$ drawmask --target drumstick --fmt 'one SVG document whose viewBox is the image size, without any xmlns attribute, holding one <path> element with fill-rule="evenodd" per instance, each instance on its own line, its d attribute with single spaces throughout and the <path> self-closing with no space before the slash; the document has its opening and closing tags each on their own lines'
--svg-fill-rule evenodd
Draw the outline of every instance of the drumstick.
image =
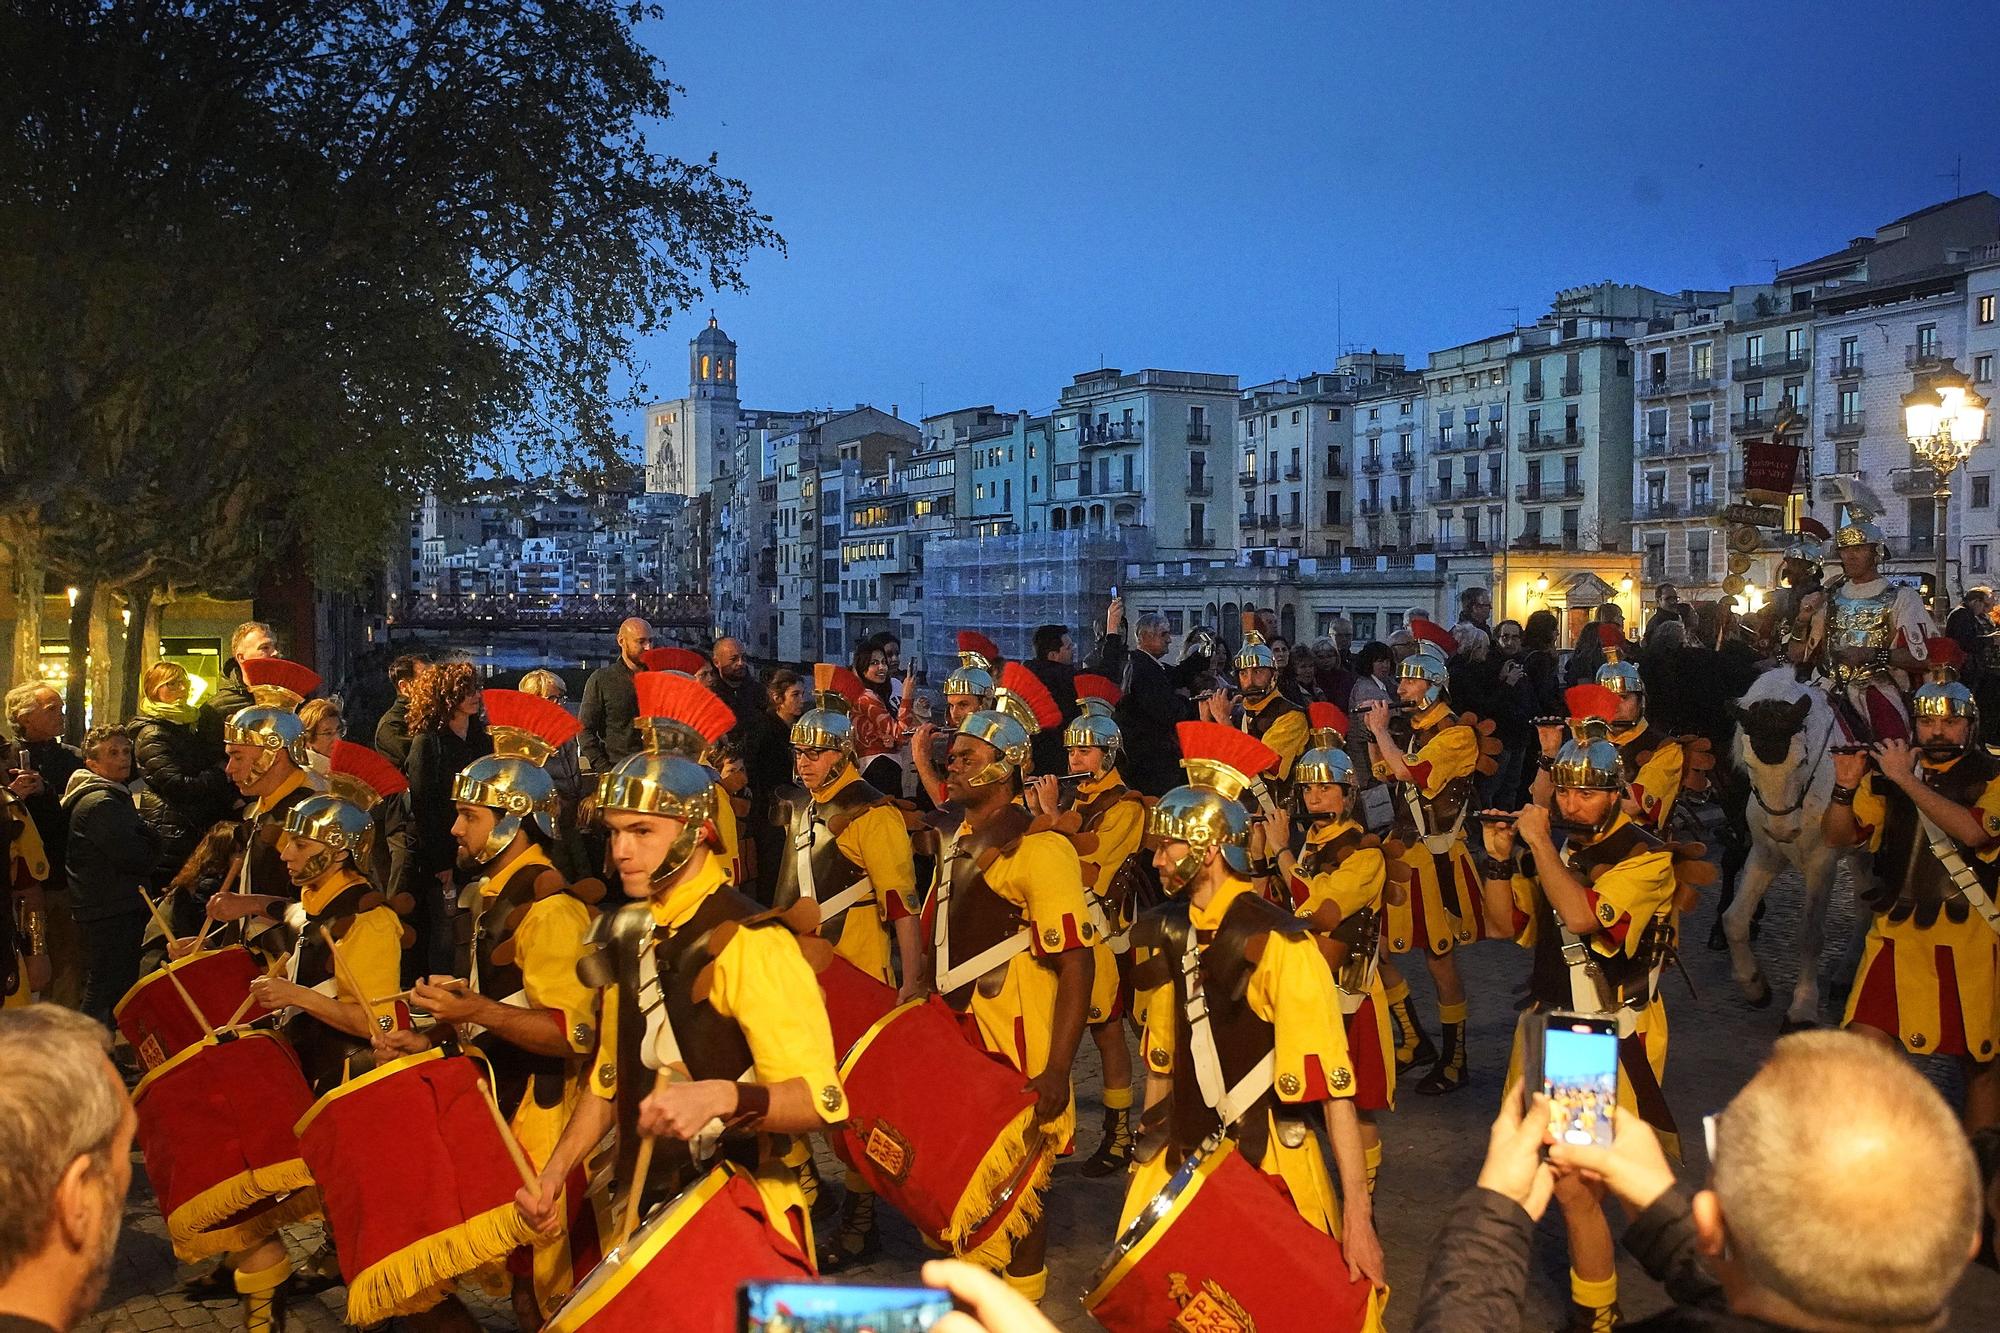
<svg viewBox="0 0 2000 1333">
<path fill-rule="evenodd" d="M 524 1187 L 532 1192 L 539 1192 L 538 1177 L 533 1171 L 516 1137 L 501 1112 L 486 1080 L 482 1077 L 477 1083 L 482 1102 L 487 1108 L 521 1178 Z"/>
<path fill-rule="evenodd" d="M 323 925 L 319 929 L 322 940 L 328 948 L 337 978 L 356 998 L 363 1009 L 371 1030 L 380 1028 L 379 1017 L 375 1005 L 370 1002 L 365 990 L 351 972 L 329 928 Z"/>
<path fill-rule="evenodd" d="M 635 1159 L 633 1184 L 627 1199 L 623 1227 L 620 1234 L 620 1244 L 636 1230 L 639 1219 L 639 1211 L 653 1152 L 654 1140 L 650 1135 L 641 1137 Z M 653 1091 L 657 1093 L 665 1088 L 671 1080 L 668 1069 L 657 1071 Z"/>
<path fill-rule="evenodd" d="M 171 968 L 163 965 L 161 970 L 167 977 L 192 1015 L 207 1034 L 212 1035 L 214 1030 L 197 1003 Z M 169 943 L 173 942 L 174 936 L 171 927 L 153 899 L 146 892 L 143 886 L 134 885 L 137 891 L 164 932 Z"/>
<path fill-rule="evenodd" d="M 232 1028 L 236 1026 L 252 1006 L 257 1003 L 254 991 L 245 997 L 223 1027 Z M 289 953 L 273 961 L 265 975 L 275 978 L 280 973 L 289 957 Z"/>
<path fill-rule="evenodd" d="M 201 952 L 210 931 L 215 922 L 214 918 L 204 914 L 203 924 L 195 940 L 193 952 Z"/>
</svg>

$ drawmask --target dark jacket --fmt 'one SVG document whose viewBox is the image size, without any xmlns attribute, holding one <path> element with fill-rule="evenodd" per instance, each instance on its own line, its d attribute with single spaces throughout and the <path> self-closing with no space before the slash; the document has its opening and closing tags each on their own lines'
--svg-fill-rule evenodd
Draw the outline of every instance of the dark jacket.
<svg viewBox="0 0 2000 1333">
<path fill-rule="evenodd" d="M 1075 668 L 1046 658 L 1026 660 L 1023 665 L 1047 688 L 1062 714 L 1062 725 L 1037 732 L 1030 744 L 1036 774 L 1062 774 L 1068 771 L 1066 752 L 1062 740 L 1062 731 L 1080 712 L 1075 695 Z"/>
<path fill-rule="evenodd" d="M 747 751 L 750 735 L 756 728 L 760 715 L 766 708 L 764 687 L 746 664 L 742 680 L 734 685 L 718 671 L 713 673 L 712 691 L 727 704 L 736 715 L 736 724 L 727 735 L 737 745 Z"/>
<path fill-rule="evenodd" d="M 1477 1186 L 1461 1196 L 1433 1246 L 1412 1333 L 1457 1333 L 1470 1329 L 1521 1328 L 1534 1224 L 1516 1202 Z M 1688 1201 L 1676 1190 L 1670 1190 L 1629 1224 L 1623 1245 L 1675 1303 L 1672 1309 L 1620 1326 L 1632 1333 L 1780 1333 L 1783 1327 L 1729 1312 L 1720 1286 L 1700 1261 Z"/>
<path fill-rule="evenodd" d="M 18 752 L 24 767 L 38 773 L 44 782 L 42 791 L 20 802 L 34 820 L 50 865 L 49 888 L 60 889 L 67 885 L 66 866 L 68 814 L 62 804 L 62 798 L 73 775 L 84 768 L 82 754 L 56 738 L 34 743 L 21 743 Z"/>
<path fill-rule="evenodd" d="M 635 724 L 637 707 L 634 673 L 621 658 L 594 671 L 587 681 L 578 715 L 584 729 L 579 737 L 580 751 L 595 772 L 602 773 L 642 747 Z"/>
<path fill-rule="evenodd" d="M 117 916 L 148 913 L 138 890 L 145 888 L 158 855 L 159 837 L 140 815 L 128 786 L 108 781 L 85 769 L 72 778 L 61 800 L 68 819 L 67 866 L 71 912 L 80 923 Z"/>
<path fill-rule="evenodd" d="M 374 748 L 395 763 L 399 769 L 407 769 L 411 740 L 407 720 L 407 700 L 399 694 L 377 723 L 373 738 Z"/>
<path fill-rule="evenodd" d="M 1183 781 L 1176 724 L 1194 718 L 1193 704 L 1175 690 L 1167 668 L 1149 654 L 1128 648 L 1121 637 L 1106 635 L 1092 659 L 1095 669 L 1121 684 L 1124 695 L 1114 715 L 1121 729 L 1124 756 L 1119 767 L 1129 784 L 1146 795 L 1159 796 Z"/>
<path fill-rule="evenodd" d="M 231 814 L 239 794 L 222 769 L 226 758 L 222 747 L 195 728 L 163 718 L 141 716 L 128 724 L 134 747 L 136 773 L 146 784 L 138 802 L 140 814 L 159 837 L 159 848 L 152 883 L 163 887 L 178 871 L 208 828 Z"/>
<path fill-rule="evenodd" d="M 407 770 L 410 787 L 408 794 L 413 829 L 411 873 L 417 884 L 441 871 L 454 869 L 457 862 L 457 846 L 451 832 L 456 816 L 451 784 L 459 771 L 473 760 L 493 752 L 492 742 L 482 720 L 474 717 L 463 739 L 448 727 L 417 734 L 412 740 Z"/>
<path fill-rule="evenodd" d="M 220 722 L 225 721 L 236 712 L 255 702 L 242 678 L 240 665 L 232 656 L 223 662 L 217 692 L 203 704 Z"/>
</svg>

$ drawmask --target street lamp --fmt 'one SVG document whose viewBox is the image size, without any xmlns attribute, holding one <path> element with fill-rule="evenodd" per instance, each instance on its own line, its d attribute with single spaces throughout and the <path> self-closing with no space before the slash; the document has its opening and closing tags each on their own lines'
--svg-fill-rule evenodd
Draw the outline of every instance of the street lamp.
<svg viewBox="0 0 2000 1333">
<path fill-rule="evenodd" d="M 1936 573 L 1935 588 L 1936 614 L 1942 617 L 1949 613 L 1947 517 L 1951 473 L 1963 463 L 1985 434 L 1987 400 L 1978 394 L 1968 379 L 1947 360 L 1940 369 L 1926 378 L 1902 398 L 1906 433 L 1915 458 L 1932 471 L 1935 509 Z"/>
</svg>

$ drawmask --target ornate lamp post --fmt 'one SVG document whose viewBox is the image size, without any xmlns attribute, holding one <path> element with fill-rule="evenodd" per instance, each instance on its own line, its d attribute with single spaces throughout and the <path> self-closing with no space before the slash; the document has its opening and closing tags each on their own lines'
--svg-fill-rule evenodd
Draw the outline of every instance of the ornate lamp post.
<svg viewBox="0 0 2000 1333">
<path fill-rule="evenodd" d="M 1907 436 L 1915 459 L 1933 472 L 1936 540 L 1935 614 L 1941 619 L 1950 612 L 1951 600 L 1947 587 L 1948 547 L 1946 540 L 1950 477 L 1985 435 L 1987 400 L 1974 390 L 1970 381 L 1947 360 L 1941 369 L 1922 380 L 1902 401 Z"/>
</svg>

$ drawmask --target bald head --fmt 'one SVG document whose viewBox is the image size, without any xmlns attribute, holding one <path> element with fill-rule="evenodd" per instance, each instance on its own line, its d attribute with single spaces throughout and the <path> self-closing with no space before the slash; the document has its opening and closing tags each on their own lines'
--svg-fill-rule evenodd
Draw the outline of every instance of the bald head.
<svg viewBox="0 0 2000 1333">
<path fill-rule="evenodd" d="M 653 646 L 653 628 L 644 618 L 632 617 L 622 622 L 617 632 L 617 642 L 621 657 L 627 666 L 636 671 L 642 668 L 643 654 Z"/>
<path fill-rule="evenodd" d="M 1962 1127 L 1946 1102 L 1896 1051 L 1850 1032 L 1793 1033 L 1777 1042 L 1770 1060 L 1717 1119 L 1712 1187 L 1733 1260 L 1747 1281 L 1817 1318 L 1873 1329 L 1925 1327 L 1939 1315 L 1968 1262 L 1981 1222 L 1976 1167 Z"/>
<path fill-rule="evenodd" d="M 711 660 L 716 671 L 723 680 L 733 685 L 742 683 L 748 675 L 748 664 L 740 642 L 732 637 L 724 636 L 716 641 L 712 649 Z"/>
</svg>

